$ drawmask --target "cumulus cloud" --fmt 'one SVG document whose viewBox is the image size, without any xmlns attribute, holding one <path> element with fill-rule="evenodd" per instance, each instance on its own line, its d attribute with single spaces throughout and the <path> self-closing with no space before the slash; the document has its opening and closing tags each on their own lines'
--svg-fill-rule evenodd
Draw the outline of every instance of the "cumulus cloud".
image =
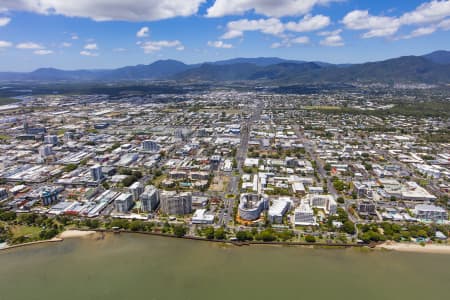
<svg viewBox="0 0 450 300">
<path fill-rule="evenodd" d="M 414 11 L 405 13 L 401 16 L 400 21 L 403 24 L 421 24 L 434 22 L 439 21 L 449 16 L 450 16 L 450 1 L 446 0 L 442 1 L 435 0 L 433 1 L 424 3 L 417 7 Z"/>
<path fill-rule="evenodd" d="M 162 41 L 151 41 L 140 43 L 138 43 L 147 55 L 148 54 L 161 50 L 164 48 L 174 48 L 179 51 L 185 50 L 184 49 L 184 47 L 181 42 L 177 40 L 170 41 L 164 40 L 160 40 Z"/>
<path fill-rule="evenodd" d="M 312 31 L 319 30 L 326 27 L 330 24 L 330 19 L 328 16 L 320 15 L 313 16 L 311 15 L 306 15 L 303 19 L 298 22 L 288 22 L 285 26 L 286 29 L 291 31 L 298 32 L 307 32 Z"/>
<path fill-rule="evenodd" d="M 13 44 L 11 42 L 7 41 L 0 40 L 0 49 L 3 48 L 8 48 L 13 46 Z"/>
<path fill-rule="evenodd" d="M 275 18 L 252 20 L 245 19 L 229 22 L 226 27 L 227 31 L 222 35 L 221 39 L 230 39 L 242 37 L 246 31 L 258 31 L 263 33 L 281 37 L 285 37 L 284 31 L 301 32 L 309 32 L 322 29 L 328 26 L 331 22 L 329 16 L 319 15 L 307 15 L 297 22 L 282 23 L 279 19 Z"/>
<path fill-rule="evenodd" d="M 68 42 L 63 42 L 62 44 L 61 42 L 61 47 L 66 48 L 68 48 L 72 46 L 72 44 Z"/>
<path fill-rule="evenodd" d="M 86 44 L 84 47 L 85 50 L 98 50 L 98 47 L 96 43 L 88 43 L 90 44 Z"/>
<path fill-rule="evenodd" d="M 46 15 L 55 14 L 71 17 L 81 17 L 90 18 L 97 21 L 124 20 L 127 21 L 145 21 L 158 20 L 182 16 L 188 16 L 196 14 L 201 4 L 207 0 L 161 0 L 103 0 L 99 1 L 87 0 L 68 1 L 48 0 L 2 0 L 0 3 L 0 10 L 27 11 Z"/>
<path fill-rule="evenodd" d="M 78 40 L 79 39 L 78 35 L 74 34 L 71 36 L 72 41 L 73 40 Z"/>
<path fill-rule="evenodd" d="M 10 23 L 11 19 L 7 17 L 0 17 L 0 27 L 5 26 Z"/>
<path fill-rule="evenodd" d="M 320 44 L 324 46 L 335 47 L 337 47 L 344 46 L 344 42 L 342 36 L 339 34 L 343 31 L 339 29 L 339 30 L 332 31 L 328 32 L 322 32 L 318 35 L 325 36 L 325 38 L 320 41 Z"/>
<path fill-rule="evenodd" d="M 220 17 L 228 15 L 240 15 L 246 13 L 244 12 L 252 11 L 258 14 L 270 17 L 278 17 L 302 15 L 308 13 L 317 5 L 324 5 L 333 2 L 342 1 L 340 0 L 279 0 L 275 1 L 271 0 L 216 0 L 212 6 L 207 11 L 207 17 Z"/>
<path fill-rule="evenodd" d="M 26 42 L 24 43 L 20 43 L 16 45 L 16 48 L 21 49 L 29 49 L 34 50 L 41 49 L 45 48 L 41 45 L 33 42 Z"/>
<path fill-rule="evenodd" d="M 284 26 L 282 22 L 274 17 L 269 19 L 265 19 L 253 20 L 244 19 L 236 21 L 229 22 L 227 25 L 227 32 L 220 38 L 225 39 L 230 39 L 243 36 L 245 31 L 260 31 L 265 34 L 278 35 L 282 34 L 284 30 Z"/>
<path fill-rule="evenodd" d="M 136 34 L 136 36 L 140 38 L 147 37 L 149 36 L 149 27 L 142 27 Z"/>
<path fill-rule="evenodd" d="M 392 35 L 397 32 L 400 26 L 400 23 L 398 19 L 392 17 L 380 16 L 371 16 L 367 10 L 354 10 L 346 15 L 342 21 L 346 28 L 354 30 L 369 30 L 363 34 L 363 38 L 379 37 Z"/>
<path fill-rule="evenodd" d="M 429 26 L 423 26 L 413 30 L 410 34 L 404 37 L 410 38 L 430 34 L 434 32 L 438 29 L 445 29 L 445 24 L 441 26 L 439 22 L 445 22 L 445 19 L 450 16 L 450 0 L 435 0 L 423 3 L 414 10 L 396 17 L 384 16 L 373 16 L 366 10 L 355 10 L 349 13 L 343 18 L 342 22 L 348 29 L 357 30 L 365 30 L 362 36 L 363 38 L 382 37 L 390 37 L 397 33 L 402 26 L 411 25 L 415 25 L 432 24 Z"/>
<path fill-rule="evenodd" d="M 98 55 L 100 54 L 89 51 L 84 50 L 80 52 L 80 55 L 84 56 L 95 57 L 100 56 Z"/>
<path fill-rule="evenodd" d="M 222 41 L 208 41 L 208 46 L 216 48 L 228 49 L 233 48 L 233 45 L 231 44 L 225 43 Z"/>
<path fill-rule="evenodd" d="M 48 55 L 53 53 L 53 51 L 51 50 L 45 49 L 41 49 L 39 50 L 35 50 L 33 53 L 37 55 Z"/>
</svg>

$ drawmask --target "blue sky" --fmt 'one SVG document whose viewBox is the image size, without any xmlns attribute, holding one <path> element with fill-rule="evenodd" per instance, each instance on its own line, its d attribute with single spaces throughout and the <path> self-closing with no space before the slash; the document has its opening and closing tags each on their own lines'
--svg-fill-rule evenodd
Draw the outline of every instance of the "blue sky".
<svg viewBox="0 0 450 300">
<path fill-rule="evenodd" d="M 367 0 L 142 0 L 86 0 L 68 1 L 46 0 L 0 0 L 0 71 L 30 71 L 40 67 L 52 67 L 64 69 L 109 68 L 139 64 L 147 64 L 160 59 L 175 59 L 188 63 L 194 63 L 240 57 L 274 56 L 292 59 L 325 61 L 335 63 L 354 63 L 378 60 L 405 55 L 421 55 L 439 49 L 450 50 L 450 0 L 371 1 Z"/>
</svg>

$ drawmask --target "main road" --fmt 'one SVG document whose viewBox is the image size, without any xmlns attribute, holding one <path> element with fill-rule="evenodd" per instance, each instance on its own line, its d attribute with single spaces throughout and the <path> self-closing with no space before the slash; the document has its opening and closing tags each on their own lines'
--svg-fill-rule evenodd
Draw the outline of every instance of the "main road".
<svg viewBox="0 0 450 300">
<path fill-rule="evenodd" d="M 237 198 L 240 192 L 239 189 L 239 181 L 243 174 L 243 167 L 245 160 L 247 156 L 248 146 L 252 125 L 260 120 L 263 106 L 263 103 L 258 101 L 255 108 L 249 107 L 253 112 L 249 118 L 244 121 L 241 125 L 240 143 L 236 153 L 237 169 L 238 173 L 231 175 L 230 181 L 227 188 L 227 192 L 224 199 L 224 205 L 225 207 L 219 215 L 219 224 L 226 226 L 233 218 L 233 209 L 236 204 Z M 230 198 L 226 197 L 226 195 L 233 195 L 236 197 Z"/>
</svg>

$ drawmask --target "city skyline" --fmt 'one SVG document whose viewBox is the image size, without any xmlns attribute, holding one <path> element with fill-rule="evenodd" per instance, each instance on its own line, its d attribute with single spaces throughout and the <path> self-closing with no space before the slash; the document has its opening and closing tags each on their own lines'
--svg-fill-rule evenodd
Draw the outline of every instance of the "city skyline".
<svg viewBox="0 0 450 300">
<path fill-rule="evenodd" d="M 405 55 L 421 55 L 439 49 L 448 50 L 450 46 L 448 35 L 450 27 L 450 1 L 409 1 L 405 3 L 378 2 L 347 0 L 312 0 L 304 1 L 288 0 L 278 1 L 275 6 L 273 1 L 238 0 L 230 1 L 215 0 L 169 1 L 107 1 L 102 2 L 78 1 L 76 5 L 47 0 L 39 1 L 31 0 L 9 1 L 0 1 L 0 71 L 30 71 L 42 67 L 52 67 L 64 69 L 104 69 L 139 64 L 147 64 L 160 59 L 174 59 L 189 63 L 195 63 L 241 57 L 277 57 L 313 61 L 319 60 L 334 63 L 355 63 L 385 59 Z"/>
</svg>

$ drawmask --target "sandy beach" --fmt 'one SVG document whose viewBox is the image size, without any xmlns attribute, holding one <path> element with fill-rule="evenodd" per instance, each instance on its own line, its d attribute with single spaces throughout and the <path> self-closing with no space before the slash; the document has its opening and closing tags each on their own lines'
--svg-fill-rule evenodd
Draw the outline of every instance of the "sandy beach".
<svg viewBox="0 0 450 300">
<path fill-rule="evenodd" d="M 382 249 L 398 251 L 403 252 L 428 253 L 450 254 L 450 244 L 426 244 L 425 246 L 419 245 L 421 244 L 406 243 L 386 242 L 376 247 Z"/>
<path fill-rule="evenodd" d="M 68 230 L 63 232 L 58 236 L 63 239 L 70 238 L 77 238 L 90 236 L 95 234 L 97 232 L 93 231 L 89 231 L 75 230 Z"/>
</svg>

